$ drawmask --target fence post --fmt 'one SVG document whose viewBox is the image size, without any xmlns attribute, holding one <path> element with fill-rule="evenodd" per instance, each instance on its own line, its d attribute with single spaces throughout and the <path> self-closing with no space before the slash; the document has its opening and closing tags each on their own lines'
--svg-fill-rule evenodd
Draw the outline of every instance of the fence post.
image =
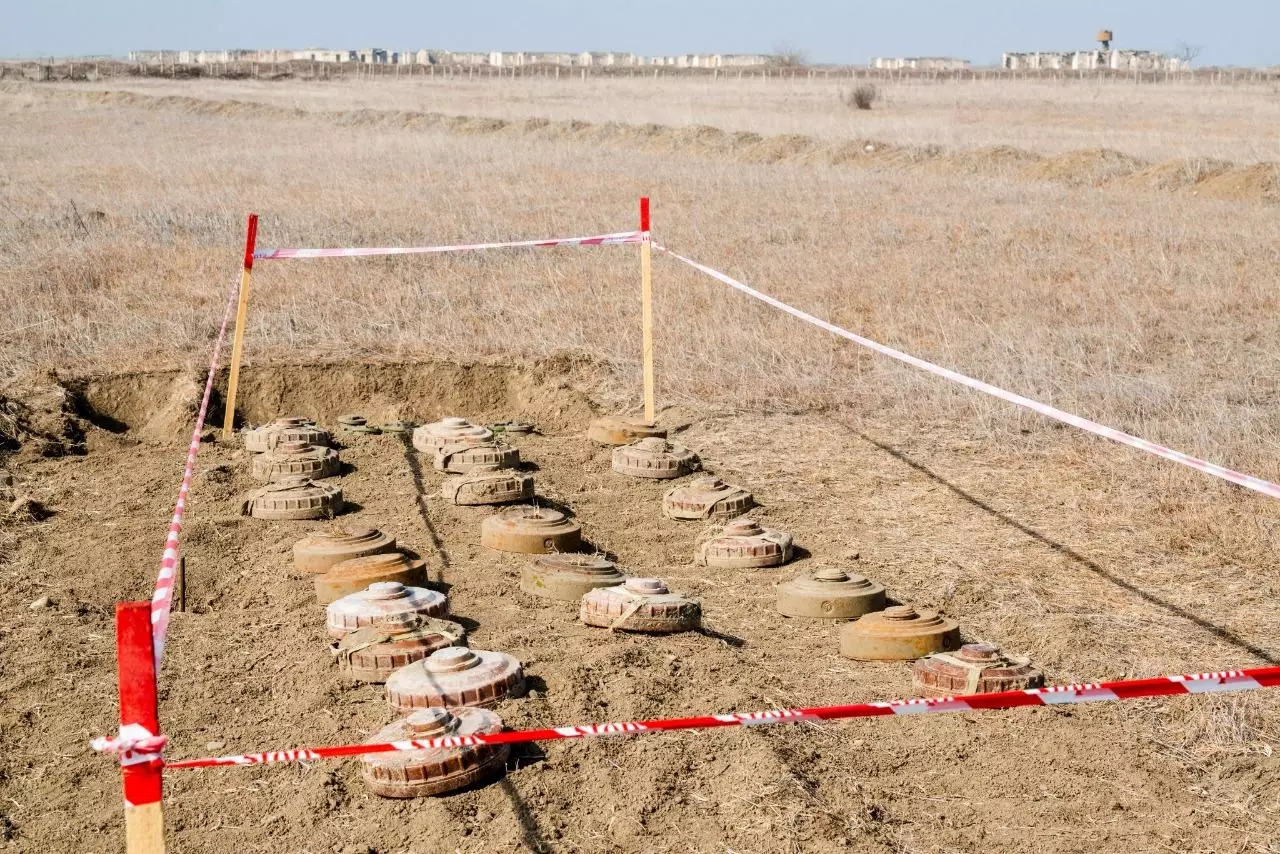
<svg viewBox="0 0 1280 854">
<path fill-rule="evenodd" d="M 641 262 L 642 286 L 642 328 L 644 416 L 646 422 L 653 423 L 655 419 L 653 355 L 653 327 L 652 304 L 650 213 L 649 197 L 640 198 Z"/>
<path fill-rule="evenodd" d="M 156 672 L 149 602 L 123 602 L 116 605 L 117 660 L 121 734 L 127 738 L 159 735 L 157 707 Z M 126 849 L 129 854 L 164 854 L 165 849 L 162 801 L 162 772 L 157 755 L 125 751 L 121 757 L 126 829 Z"/>
<path fill-rule="evenodd" d="M 224 441 L 233 439 L 235 408 L 239 374 L 251 281 L 251 274 L 256 241 L 258 218 L 257 213 L 250 213 L 248 219 L 245 250 L 239 296 L 224 417 L 223 434 Z"/>
</svg>

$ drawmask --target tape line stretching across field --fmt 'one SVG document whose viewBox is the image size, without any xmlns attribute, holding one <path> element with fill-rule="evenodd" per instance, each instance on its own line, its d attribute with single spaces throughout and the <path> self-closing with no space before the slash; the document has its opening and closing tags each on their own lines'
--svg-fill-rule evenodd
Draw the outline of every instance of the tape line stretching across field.
<svg viewBox="0 0 1280 854">
<path fill-rule="evenodd" d="M 760 301 L 806 322 L 879 353 L 948 380 L 982 392 L 1094 434 L 1180 464 L 1280 500 L 1280 485 L 1206 461 L 1005 390 L 982 381 L 937 365 L 861 336 L 802 311 L 724 274 L 655 243 L 654 249 Z"/>
</svg>

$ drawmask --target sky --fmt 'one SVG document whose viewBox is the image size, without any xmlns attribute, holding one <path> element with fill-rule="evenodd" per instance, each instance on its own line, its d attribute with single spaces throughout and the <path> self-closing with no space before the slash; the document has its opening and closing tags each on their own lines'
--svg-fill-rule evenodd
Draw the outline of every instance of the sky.
<svg viewBox="0 0 1280 854">
<path fill-rule="evenodd" d="M 428 47 L 461 50 L 625 51 L 647 55 L 689 53 L 767 53 L 784 44 L 802 50 L 811 62 L 863 64 L 872 56 L 958 56 L 983 65 L 997 62 L 1002 51 L 1089 49 L 1099 28 L 1115 31 L 1114 47 L 1175 52 L 1180 42 L 1202 47 L 1197 65 L 1280 65 L 1280 0 L 851 0 L 596 0 L 363 0 L 198 0 L 0 0 L 0 57 L 123 55 L 132 49 L 329 48 L 383 47 L 394 51 Z"/>
</svg>

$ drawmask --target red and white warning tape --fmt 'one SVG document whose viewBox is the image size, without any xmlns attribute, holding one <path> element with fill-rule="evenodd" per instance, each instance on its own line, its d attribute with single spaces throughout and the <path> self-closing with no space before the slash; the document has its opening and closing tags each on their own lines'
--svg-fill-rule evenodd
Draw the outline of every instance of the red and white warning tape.
<svg viewBox="0 0 1280 854">
<path fill-rule="evenodd" d="M 151 618 L 156 671 L 158 675 L 166 640 L 172 605 L 174 583 L 179 557 L 179 541 L 189 492 L 220 355 L 239 292 L 239 281 L 229 294 L 219 333 L 212 350 L 206 383 L 188 451 L 184 472 L 165 544 L 161 565 L 151 603 Z"/>
<path fill-rule="evenodd" d="M 325 248 L 294 248 L 257 250 L 252 257 L 259 260 L 276 260 L 345 257 L 358 257 L 459 252 L 506 248 L 536 248 L 598 246 L 641 243 L 644 232 L 634 231 L 594 236 L 475 244 L 421 247 Z"/>
<path fill-rule="evenodd" d="M 1030 706 L 1047 706 L 1189 694 L 1237 692 L 1280 686 L 1280 666 L 1210 673 L 1168 676 L 1101 683 L 1067 685 L 984 694 L 765 711 L 563 727 L 371 744 L 321 747 L 193 759 L 166 763 L 167 769 L 189 769 L 220 766 L 245 766 L 310 761 L 329 758 L 426 749 L 508 744 L 609 735 L 635 734 L 679 730 L 697 730 L 731 726 L 746 726 L 884 716 L 1008 709 Z"/>
<path fill-rule="evenodd" d="M 982 392 L 1094 434 L 1180 464 L 1274 498 L 1280 498 L 1280 485 L 1206 461 L 1005 390 L 876 342 L 820 319 L 759 291 L 729 276 L 656 244 L 655 249 L 771 306 L 827 331 L 875 351 L 943 378 Z"/>
</svg>

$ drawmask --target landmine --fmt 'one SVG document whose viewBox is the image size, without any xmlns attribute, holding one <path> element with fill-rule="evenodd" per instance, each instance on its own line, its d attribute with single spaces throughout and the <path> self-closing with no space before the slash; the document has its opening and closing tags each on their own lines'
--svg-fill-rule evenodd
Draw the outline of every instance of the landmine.
<svg viewBox="0 0 1280 854">
<path fill-rule="evenodd" d="M 725 520 L 739 517 L 754 506 L 753 495 L 742 488 L 727 484 L 717 476 L 698 477 L 691 482 L 672 487 L 663 497 L 662 509 L 665 515 L 676 520 Z"/>
<path fill-rule="evenodd" d="M 1045 682 L 1043 672 L 1031 665 L 1029 658 L 1002 654 L 996 646 L 984 643 L 962 645 L 957 652 L 938 652 L 916 661 L 913 667 L 913 684 L 925 692 L 951 694 L 971 694 L 990 693 L 1039 687 Z"/>
<path fill-rule="evenodd" d="M 959 627 L 956 623 L 932 611 L 918 611 L 910 605 L 890 606 L 882 611 L 868 614 L 841 629 L 839 651 L 842 656 L 857 660 L 913 660 L 933 653 L 958 648 L 960 641 Z"/>
<path fill-rule="evenodd" d="M 801 575 L 777 586 L 777 610 L 784 616 L 836 620 L 851 620 L 885 608 L 886 598 L 884 587 L 860 575 L 847 573 L 838 567 L 821 567 L 809 575 Z"/>
<path fill-rule="evenodd" d="M 763 528 L 754 520 L 741 518 L 730 521 L 719 534 L 699 545 L 696 563 L 710 567 L 731 569 L 772 567 L 783 564 L 791 559 L 793 551 L 793 537 L 788 533 Z"/>
<path fill-rule="evenodd" d="M 312 520 L 332 518 L 341 513 L 344 508 L 343 494 L 340 487 L 312 481 L 309 477 L 297 476 L 284 478 L 252 492 L 241 503 L 241 514 L 265 520 Z"/>
<path fill-rule="evenodd" d="M 263 453 L 273 449 L 283 442 L 301 441 L 311 445 L 328 446 L 332 444 L 332 437 L 328 432 L 318 426 L 310 419 L 299 416 L 281 417 L 261 427 L 242 431 L 243 440 L 245 449 L 252 453 Z"/>
<path fill-rule="evenodd" d="M 307 477 L 318 480 L 338 475 L 340 468 L 339 454 L 331 448 L 312 445 L 302 441 L 279 442 L 274 449 L 270 449 L 252 458 L 251 473 L 253 478 L 260 481 L 275 482 L 287 477 Z"/>
<path fill-rule="evenodd" d="M 626 579 L 613 562 L 599 555 L 558 553 L 541 556 L 521 570 L 520 588 L 528 594 L 562 601 L 579 602 L 584 595 L 598 588 L 616 586 L 624 583 Z"/>
<path fill-rule="evenodd" d="M 667 442 L 664 438 L 650 437 L 614 449 L 612 457 L 612 471 L 634 477 L 654 479 L 670 479 L 680 477 L 697 470 L 701 464 L 697 454 L 687 448 Z"/>
<path fill-rule="evenodd" d="M 532 500 L 535 496 L 533 475 L 508 470 L 502 470 L 493 465 L 474 468 L 469 474 L 445 479 L 441 489 L 442 496 L 456 504 L 465 506 L 492 505 Z"/>
<path fill-rule="evenodd" d="M 345 635 L 331 644 L 331 652 L 343 676 L 354 681 L 381 683 L 395 670 L 421 660 L 437 650 L 465 643 L 465 629 L 458 623 L 414 613 L 403 613 L 388 616 L 378 624 L 362 627 Z"/>
<path fill-rule="evenodd" d="M 481 544 L 488 548 L 500 551 L 535 554 L 546 554 L 556 552 L 575 552 L 581 547 L 581 526 L 562 512 L 551 508 L 519 505 L 499 510 L 481 523 Z"/>
<path fill-rule="evenodd" d="M 325 572 L 314 577 L 314 583 L 317 603 L 326 604 L 366 589 L 371 585 L 380 582 L 394 582 L 411 587 L 420 587 L 426 583 L 425 564 L 424 560 L 411 558 L 401 552 L 397 551 L 362 556 L 337 563 Z"/>
<path fill-rule="evenodd" d="M 492 707 L 505 698 L 524 696 L 526 685 L 524 671 L 519 661 L 505 653 L 452 646 L 437 651 L 422 660 L 396 670 L 386 679 L 386 696 L 391 707 L 399 711 L 411 711 L 418 708 L 471 706 Z"/>
<path fill-rule="evenodd" d="M 369 424 L 365 417 L 357 414 L 345 414 L 338 417 L 339 430 L 344 433 L 377 435 L 381 433 L 381 428 L 375 425 Z"/>
<path fill-rule="evenodd" d="M 667 430 L 649 422 L 624 416 L 609 415 L 593 421 L 587 432 L 587 438 L 594 443 L 603 446 L 622 446 L 646 438 L 667 438 Z"/>
<path fill-rule="evenodd" d="M 417 427 L 416 423 L 412 421 L 400 419 L 394 419 L 383 424 L 378 427 L 381 433 L 400 434 L 409 434 Z"/>
<path fill-rule="evenodd" d="M 351 524 L 344 526 L 334 526 L 327 530 L 311 534 L 295 543 L 293 549 L 295 568 L 302 573 L 321 573 L 344 561 L 375 554 L 396 552 L 396 539 L 372 527 Z"/>
<path fill-rule="evenodd" d="M 440 708 L 422 709 L 388 725 L 372 736 L 368 743 L 373 744 L 457 736 L 458 746 L 423 749 L 418 751 L 369 754 L 361 757 L 361 776 L 368 788 L 377 795 L 392 798 L 408 798 L 441 794 L 463 788 L 502 773 L 509 755 L 509 745 L 466 744 L 465 736 L 497 733 L 503 729 L 503 722 L 494 712 L 484 709 L 463 707 L 450 711 Z"/>
<path fill-rule="evenodd" d="M 514 469 L 520 466 L 520 453 L 518 449 L 494 442 L 473 445 L 467 444 L 446 445 L 436 452 L 433 464 L 437 471 L 459 474 L 465 474 L 481 467 L 494 467 L 502 469 Z"/>
<path fill-rule="evenodd" d="M 454 445 L 476 445 L 490 443 L 493 437 L 493 432 L 487 428 L 473 424 L 466 419 L 455 417 L 446 417 L 440 421 L 422 425 L 413 431 L 413 446 L 422 453 L 434 454 L 443 448 Z"/>
<path fill-rule="evenodd" d="M 508 420 L 495 423 L 489 428 L 495 433 L 503 433 L 509 435 L 526 435 L 532 433 L 536 427 L 532 423 L 515 420 Z"/>
<path fill-rule="evenodd" d="M 671 592 L 662 580 L 654 578 L 629 578 L 623 585 L 592 590 L 582 597 L 578 618 L 586 625 L 638 633 L 672 633 L 693 630 L 699 626 L 701 615 L 700 602 L 683 595 Z"/>
<path fill-rule="evenodd" d="M 378 626 L 389 620 L 396 620 L 419 615 L 427 617 L 445 617 L 448 613 L 448 599 L 444 594 L 421 587 L 408 586 L 400 582 L 386 581 L 369 584 L 367 588 L 341 597 L 329 603 L 326 609 L 326 627 L 330 637 L 341 638 L 350 633 L 368 626 Z"/>
</svg>

